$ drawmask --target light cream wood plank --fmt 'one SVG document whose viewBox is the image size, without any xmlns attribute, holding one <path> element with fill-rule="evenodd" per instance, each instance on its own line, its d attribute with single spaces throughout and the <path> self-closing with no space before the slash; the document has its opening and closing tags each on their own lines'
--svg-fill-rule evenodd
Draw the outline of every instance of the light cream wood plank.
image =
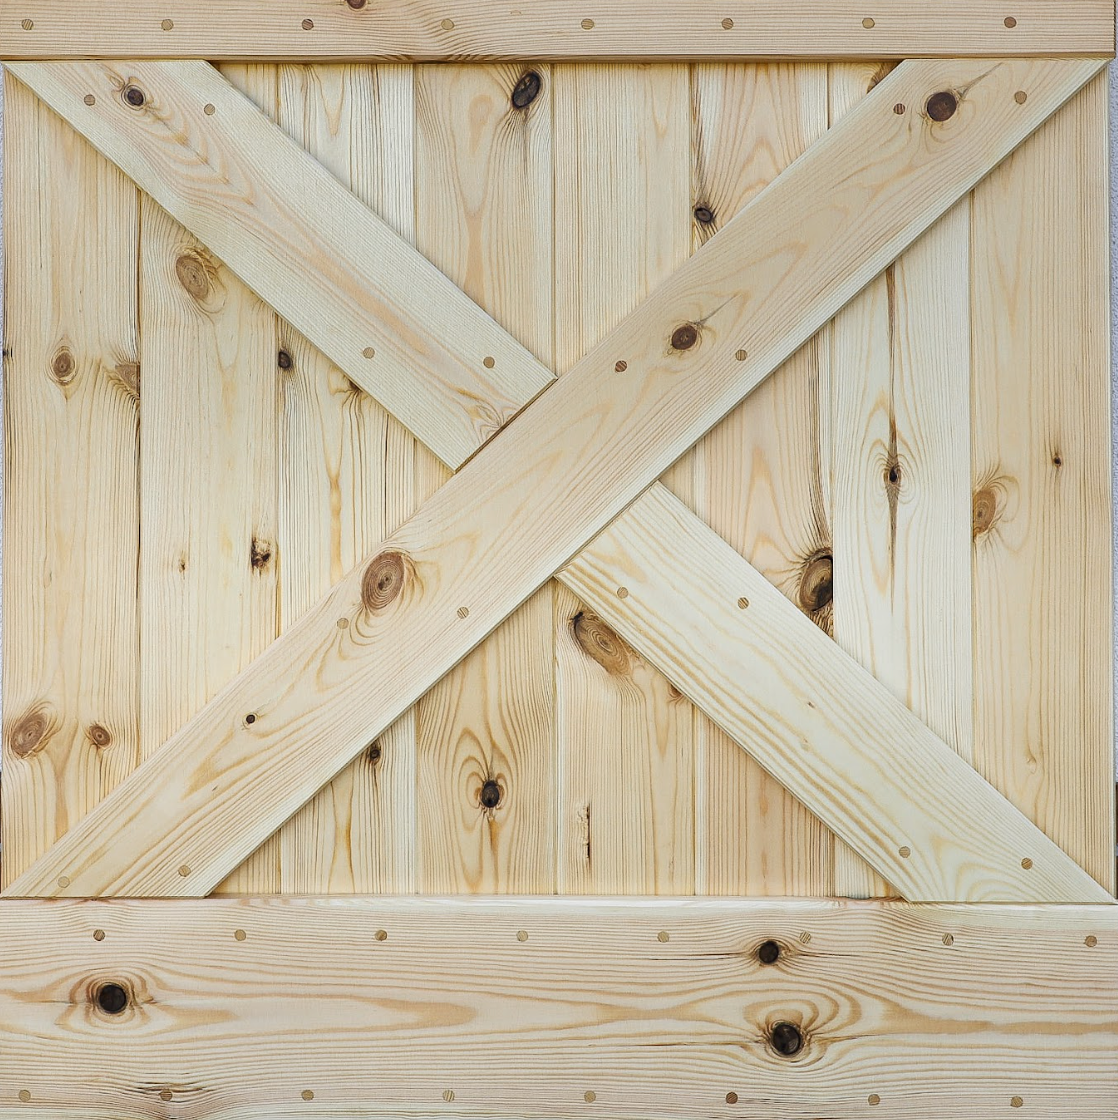
<svg viewBox="0 0 1118 1120">
<path fill-rule="evenodd" d="M 1018 807 L 1035 820 L 1106 887 L 1114 889 L 1112 676 L 1109 316 L 1106 82 L 1099 78 L 977 191 L 974 200 L 973 304 L 974 376 L 974 643 L 976 764 Z"/>
<path fill-rule="evenodd" d="M 820 400 L 820 377 L 829 355 L 827 327 L 706 436 L 690 455 L 705 477 L 706 495 L 695 504 L 669 481 L 669 486 L 760 571 L 824 629 L 830 625 L 830 529 L 821 449 L 829 413 Z M 695 66 L 692 77 L 694 152 L 692 180 L 695 243 L 702 244 L 828 128 L 826 65 L 707 64 Z M 810 812 L 713 723 L 697 765 L 697 880 L 702 894 L 831 895 L 832 836 Z"/>
<path fill-rule="evenodd" d="M 1049 1117 L 1111 1120 L 1118 1086 L 1118 989 L 1099 980 L 1118 971 L 1118 909 L 1111 907 L 968 906 L 938 907 L 817 901 L 365 898 L 114 902 L 16 902 L 5 905 L 0 983 L 0 1118 L 105 1120 L 127 1117 L 450 1116 L 577 1118 L 588 1116 L 834 1120 Z M 111 982 L 123 987 L 127 1003 L 115 1017 L 100 1010 L 98 993 Z M 800 1032 L 801 1050 L 785 1057 L 771 1043 L 778 1023 Z M 771 940 L 780 950 L 776 964 L 763 964 L 758 949 Z"/>
<path fill-rule="evenodd" d="M 823 391 L 830 404 L 830 428 L 843 417 L 838 395 L 859 397 L 859 380 L 890 384 L 893 358 L 889 313 L 896 303 L 895 262 L 838 314 L 831 328 L 831 356 Z M 836 605 L 832 594 L 832 636 L 836 612 L 841 622 L 840 646 L 873 669 L 871 619 L 881 615 L 882 592 L 875 585 L 872 546 L 860 554 L 859 546 L 875 543 L 859 539 L 856 526 L 844 525 L 837 534 L 842 550 L 840 565 L 849 578 L 840 579 Z M 833 124 L 860 102 L 894 67 L 890 61 L 875 60 L 859 63 L 832 63 L 829 76 L 830 115 Z M 858 853 L 836 837 L 834 848 L 834 892 L 841 896 L 865 898 L 889 897 L 897 892 Z M 840 490 L 836 501 L 845 522 L 858 516 L 857 502 L 864 480 L 853 472 L 829 440 L 825 451 L 832 488 Z M 888 481 L 888 465 L 884 465 L 881 485 L 889 487 L 885 492 L 887 509 L 884 539 L 887 549 L 894 539 L 891 497 L 895 497 L 899 508 L 899 486 Z M 840 382 L 840 364 L 851 361 L 857 368 L 853 389 Z M 860 617 L 859 595 L 868 593 L 877 610 Z M 858 441 L 837 430 L 834 434 L 846 453 L 853 453 L 847 445 Z M 892 664 L 880 658 L 883 673 L 896 679 Z M 857 420 L 858 405 L 850 401 L 844 408 Z M 886 433 L 886 457 L 892 443 Z M 892 578 L 884 590 L 892 591 Z"/>
<path fill-rule="evenodd" d="M 138 542 L 137 420 L 139 379 L 136 327 L 137 191 L 127 180 L 20 85 L 9 79 L 5 87 L 5 264 L 4 417 L 5 421 L 4 600 L 2 842 L 4 883 L 21 873 L 133 768 L 137 760 L 137 658 L 136 573 Z"/>
<path fill-rule="evenodd" d="M 362 566 L 353 571 L 141 769 L 10 887 L 8 893 L 175 894 L 206 891 L 500 623 L 688 448 L 799 347 L 1017 144 L 1100 69 L 1101 62 L 959 62 L 909 62 L 898 69 L 570 371 L 533 403 L 506 433 L 471 460 Z M 942 122 L 891 109 L 899 101 L 920 105 L 945 88 L 969 90 L 959 112 Z M 1023 104 L 1013 93 L 1031 90 Z"/>
<path fill-rule="evenodd" d="M 4 58 L 110 57 L 307 58 L 514 59 L 528 57 L 580 58 L 793 57 L 879 57 L 1110 54 L 1114 53 L 1114 7 L 1108 0 L 945 0 L 924 7 L 907 0 L 829 0 L 611 0 L 535 0 L 513 7 L 495 0 L 352 0 L 346 5 L 330 0 L 230 0 L 217 6 L 205 0 L 164 0 L 157 8 L 139 0 L 54 0 L 48 8 L 31 0 L 9 0 L 0 16 Z"/>
<path fill-rule="evenodd" d="M 560 589 L 555 599 L 556 687 L 560 751 L 557 796 L 560 892 L 584 894 L 657 893 L 684 894 L 694 891 L 694 759 L 699 720 L 690 703 L 568 591 Z M 691 250 L 689 69 L 675 63 L 649 66 L 616 65 L 562 66 L 555 69 L 556 358 L 560 372 L 570 369 L 686 260 Z M 599 378 L 628 377 L 613 366 L 631 356 L 620 351 L 600 367 Z M 676 483 L 690 491 L 694 480 L 681 474 Z"/>
<path fill-rule="evenodd" d="M 969 762 L 973 753 L 971 621 L 970 364 L 970 202 L 965 198 L 835 319 L 833 338 L 831 475 L 833 491 L 836 641 Z M 836 119 L 865 96 L 883 71 L 844 65 L 832 69 L 832 113 Z M 843 846 L 837 854 L 837 892 L 861 897 L 895 892 L 869 872 L 863 861 Z"/>
<path fill-rule="evenodd" d="M 1109 897 L 1048 838 L 1019 813 L 889 691 L 800 614 L 788 610 L 781 593 L 663 487 L 653 487 L 586 548 L 561 574 L 564 583 L 591 601 L 611 627 L 636 646 L 746 750 L 913 901 L 1103 901 Z M 674 559 L 670 569 L 656 562 L 664 553 Z M 674 578 L 678 569 L 688 572 L 688 580 Z M 623 599 L 615 594 L 618 585 L 629 591 Z"/>
<path fill-rule="evenodd" d="M 280 542 L 285 563 L 280 617 L 285 630 L 413 510 L 415 441 L 394 418 L 289 326 L 281 337 L 283 413 Z M 327 893 L 405 891 L 414 887 L 416 789 L 414 713 L 405 714 L 281 829 L 281 880 L 284 893 Z M 279 123 L 403 238 L 414 240 L 413 142 L 414 100 L 412 68 L 405 66 L 284 66 L 280 72 Z"/>
<path fill-rule="evenodd" d="M 419 805 L 418 888 L 429 892 L 546 892 L 555 888 L 554 807 L 553 803 L 555 734 L 551 587 L 546 584 L 423 698 L 417 708 Z M 544 363 L 552 362 L 552 100 L 550 67 L 525 65 L 452 65 L 417 67 L 416 218 L 418 244 L 422 253 Z"/>
<path fill-rule="evenodd" d="M 16 64 L 12 70 L 121 168 L 254 290 L 449 465 L 456 468 L 551 380 L 550 375 L 407 243 L 210 66 L 201 62 Z M 430 308 L 439 307 L 439 328 L 432 327 Z"/>
<path fill-rule="evenodd" d="M 141 489 L 139 591 L 140 637 L 140 741 L 142 758 L 149 757 L 277 637 L 280 558 L 277 537 L 279 383 L 275 314 L 186 230 L 146 195 L 142 196 L 140 262 L 143 387 L 140 451 Z M 272 843 L 220 888 L 224 891 L 273 891 L 278 885 L 277 851 Z M 275 67 L 237 67 L 231 76 L 252 96 L 275 109 Z"/>
</svg>

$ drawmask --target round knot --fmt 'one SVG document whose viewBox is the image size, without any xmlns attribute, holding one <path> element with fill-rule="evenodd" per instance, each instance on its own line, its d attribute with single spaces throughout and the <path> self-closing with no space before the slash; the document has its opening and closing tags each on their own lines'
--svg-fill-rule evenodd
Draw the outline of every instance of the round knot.
<svg viewBox="0 0 1118 1120">
<path fill-rule="evenodd" d="M 933 121 L 944 122 L 951 118 L 956 112 L 958 105 L 958 99 L 952 91 L 941 91 L 932 95 L 927 102 L 926 109 L 928 115 Z"/>
<path fill-rule="evenodd" d="M 596 614 L 580 610 L 571 620 L 572 634 L 577 644 L 584 653 L 612 675 L 623 676 L 631 672 L 631 659 L 629 649 L 622 639 Z"/>
<path fill-rule="evenodd" d="M 683 351 L 692 348 L 698 340 L 699 334 L 698 328 L 693 323 L 686 323 L 676 328 L 671 337 L 671 345 L 673 349 Z"/>
<path fill-rule="evenodd" d="M 540 93 L 542 86 L 542 79 L 536 71 L 530 70 L 523 74 L 516 84 L 511 95 L 511 104 L 515 109 L 522 110 L 530 106 Z"/>
<path fill-rule="evenodd" d="M 404 586 L 407 565 L 403 555 L 395 551 L 386 551 L 375 557 L 366 568 L 362 581 L 362 603 L 369 612 L 376 612 L 384 610 L 398 597 Z"/>
</svg>

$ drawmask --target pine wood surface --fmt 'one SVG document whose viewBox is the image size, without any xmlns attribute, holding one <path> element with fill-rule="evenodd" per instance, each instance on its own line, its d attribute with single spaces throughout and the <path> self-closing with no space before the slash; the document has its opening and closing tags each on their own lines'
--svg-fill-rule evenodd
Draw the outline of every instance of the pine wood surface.
<svg viewBox="0 0 1118 1120">
<path fill-rule="evenodd" d="M 1017 81 L 1009 81 L 1009 79 L 1013 77 L 1012 70 L 1012 66 L 1008 66 L 999 71 L 996 68 L 995 73 L 1001 72 L 1009 84 L 1017 85 Z M 1035 107 L 1039 98 L 1034 96 L 1029 99 L 1029 105 L 1033 107 L 1026 110 L 1024 106 L 1018 106 L 1015 108 L 1023 109 L 1025 114 L 1031 113 L 1035 111 Z M 974 105 L 978 94 L 977 92 L 970 97 L 970 103 L 964 100 L 963 109 L 968 112 Z M 182 864 L 175 867 L 175 874 L 182 879 L 189 879 L 190 875 L 179 875 L 179 873 L 183 867 L 187 867 L 190 865 Z M 543 400 L 550 400 L 559 388 L 557 385 L 556 389 L 550 390 Z M 468 470 L 465 472 L 456 479 L 449 489 L 453 490 L 455 484 L 468 474 Z M 1013 64 L 1022 67 L 1029 66 L 1043 67 L 1045 64 L 1023 64 Z M 517 431 L 517 425 L 514 425 L 513 430 L 512 428 L 509 433 Z M 977 91 L 982 91 L 982 86 L 975 87 Z M 533 408 L 538 410 L 538 406 L 533 406 Z M 798 165 L 801 169 L 804 165 Z M 475 464 L 471 464 L 471 466 L 477 465 L 475 460 Z M 811 161 L 807 161 L 809 166 Z M 1046 64 L 1050 66 L 1054 64 Z M 518 422 L 519 424 L 523 422 Z"/>
<path fill-rule="evenodd" d="M 82 1118 L 448 1115 L 583 1117 L 590 1114 L 802 1120 L 892 1117 L 913 1120 L 1048 1117 L 1111 1118 L 1118 1086 L 1118 991 L 1099 980 L 1118 970 L 1118 910 L 1111 907 L 932 907 L 818 900 L 316 899 L 5 903 L 0 927 L 7 950 L 0 966 L 0 1117 Z M 108 983 L 123 988 L 123 1009 L 107 1015 L 97 997 Z M 798 1030 L 802 1047 L 791 1055 L 776 1051 L 772 1037 L 794 1038 Z M 772 941 L 779 956 L 768 965 L 759 954 Z"/>
<path fill-rule="evenodd" d="M 0 58 L 185 57 L 217 59 L 278 58 L 430 60 L 565 58 L 589 60 L 617 58 L 896 58 L 938 56 L 1114 55 L 1115 13 L 1110 0 L 940 0 L 934 5 L 913 4 L 910 0 L 827 0 L 579 0 L 536 0 L 513 7 L 495 0 L 353 0 L 346 5 L 330 0 L 170 0 L 55 0 L 47 7 L 32 0 L 9 0 L 0 14 Z"/>
</svg>

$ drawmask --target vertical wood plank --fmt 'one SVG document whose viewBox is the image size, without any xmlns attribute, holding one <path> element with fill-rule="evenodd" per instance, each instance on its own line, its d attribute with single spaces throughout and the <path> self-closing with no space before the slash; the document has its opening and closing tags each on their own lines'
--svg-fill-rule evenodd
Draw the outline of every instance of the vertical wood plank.
<svg viewBox="0 0 1118 1120">
<path fill-rule="evenodd" d="M 555 889 L 552 588 L 546 586 L 428 693 L 418 705 L 419 873 L 423 891 L 543 893 Z M 508 64 L 417 67 L 417 233 L 420 250 L 530 350 L 548 364 L 552 363 L 552 194 L 551 73 L 545 66 Z M 419 467 L 429 489 L 445 480 L 445 470 L 427 455 Z"/>
<path fill-rule="evenodd" d="M 22 85 L 8 77 L 5 83 L 5 294 L 4 717 L 2 811 L 3 886 L 15 878 L 134 767 L 137 759 L 137 656 L 136 573 L 138 541 L 137 425 L 139 378 L 136 327 L 137 190 Z"/>
<path fill-rule="evenodd" d="M 571 893 L 691 893 L 694 888 L 694 746 L 699 721 L 692 706 L 566 590 L 558 589 L 555 597 L 557 702 L 560 750 L 558 797 L 560 891 Z M 567 369 L 688 256 L 691 248 L 689 71 L 685 65 L 592 65 L 557 66 L 554 70 L 556 199 L 556 358 L 558 371 Z M 692 489 L 695 479 L 675 476 L 676 486 Z"/>
<path fill-rule="evenodd" d="M 1110 404 L 1107 306 L 1108 256 L 1106 75 L 1100 76 L 976 189 L 973 206 L 973 465 L 975 762 L 981 772 L 1106 888 L 1114 890 L 1112 679 L 1111 675 Z"/>
<path fill-rule="evenodd" d="M 830 629 L 830 527 L 823 475 L 822 440 L 830 416 L 820 400 L 821 365 L 827 358 L 826 334 L 806 346 L 712 431 L 692 454 L 702 464 L 707 495 L 694 506 L 707 522 L 825 629 Z M 826 64 L 698 64 L 693 71 L 694 160 L 692 182 L 696 247 L 714 233 L 826 130 L 828 120 Z M 697 832 L 698 890 L 707 894 L 822 895 L 830 892 L 830 864 L 833 840 L 828 829 L 719 729 L 708 724 L 697 770 Z"/>
<path fill-rule="evenodd" d="M 973 756 L 971 649 L 969 427 L 970 357 L 969 272 L 970 200 L 963 200 L 835 319 L 832 338 L 832 487 L 835 584 L 835 639 L 965 758 Z M 835 120 L 857 103 L 890 68 L 847 64 L 832 67 L 832 115 Z M 864 897 L 897 893 L 841 842 L 836 849 L 836 890 L 841 894 Z M 922 105 L 900 109 L 916 125 Z"/>
<path fill-rule="evenodd" d="M 141 329 L 144 375 L 141 417 L 140 708 L 141 750 L 147 757 L 277 636 L 278 571 L 277 504 L 278 393 L 275 315 L 203 246 L 145 195 L 141 213 Z M 278 887 L 278 848 L 271 840 L 219 888 L 219 893 L 271 893 Z M 270 112 L 275 110 L 276 70 L 271 66 L 228 66 L 225 75 Z"/>
<path fill-rule="evenodd" d="M 396 420 L 286 324 L 281 330 L 280 355 L 283 407 L 280 543 L 284 561 L 281 601 L 281 628 L 286 629 L 414 509 L 415 440 Z M 406 714 L 280 830 L 282 891 L 290 893 L 404 892 L 414 886 L 415 822 L 415 712 Z M 414 239 L 413 140 L 414 105 L 413 72 L 410 66 L 316 65 L 282 67 L 279 86 L 279 123 L 404 238 Z"/>
</svg>

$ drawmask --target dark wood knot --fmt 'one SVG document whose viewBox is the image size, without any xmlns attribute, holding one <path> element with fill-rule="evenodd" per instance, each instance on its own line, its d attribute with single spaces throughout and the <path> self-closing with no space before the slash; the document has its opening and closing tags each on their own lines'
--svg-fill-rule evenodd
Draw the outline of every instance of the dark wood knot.
<svg viewBox="0 0 1118 1120">
<path fill-rule="evenodd" d="M 122 97 L 126 104 L 133 108 L 139 109 L 143 107 L 146 103 L 147 98 L 143 90 L 135 84 L 130 84 L 125 86 L 122 92 Z"/>
<path fill-rule="evenodd" d="M 285 370 L 290 370 L 293 366 L 294 362 L 291 353 L 286 349 L 282 348 L 278 351 L 277 358 L 277 364 L 280 369 Z"/>
<path fill-rule="evenodd" d="M 98 1007 L 106 1014 L 114 1016 L 118 1015 L 125 1011 L 131 1002 L 130 992 L 125 985 L 115 982 L 107 982 L 98 985 L 94 990 L 93 996 Z"/>
<path fill-rule="evenodd" d="M 138 401 L 140 394 L 141 368 L 139 362 L 126 361 L 117 364 L 114 370 L 115 377 L 122 387 L 134 398 Z"/>
<path fill-rule="evenodd" d="M 345 0 L 351 9 L 358 10 L 362 9 L 366 6 L 367 0 Z"/>
<path fill-rule="evenodd" d="M 697 222 L 703 225 L 709 225 L 713 223 L 716 218 L 712 209 L 705 205 L 697 205 L 694 210 L 694 216 Z"/>
<path fill-rule="evenodd" d="M 757 949 L 757 958 L 762 964 L 769 965 L 776 963 L 781 955 L 781 946 L 775 941 L 770 939 L 763 942 Z"/>
<path fill-rule="evenodd" d="M 268 567 L 273 555 L 273 549 L 270 542 L 253 537 L 251 542 L 250 555 L 250 564 L 253 571 L 259 572 Z"/>
<path fill-rule="evenodd" d="M 502 799 L 502 791 L 500 786 L 496 780 L 489 779 L 482 785 L 479 796 L 480 803 L 485 808 L 490 810 L 495 809 L 499 806 Z"/>
<path fill-rule="evenodd" d="M 401 553 L 394 551 L 386 551 L 375 557 L 366 568 L 362 582 L 362 601 L 365 609 L 371 612 L 377 612 L 385 609 L 398 597 L 403 588 L 407 573 L 407 566 L 405 558 Z"/>
<path fill-rule="evenodd" d="M 538 72 L 531 70 L 524 73 L 514 87 L 511 96 L 511 105 L 518 110 L 524 110 L 535 101 L 542 88 L 542 79 Z"/>
<path fill-rule="evenodd" d="M 576 643 L 584 653 L 612 675 L 625 676 L 631 672 L 631 659 L 629 649 L 622 639 L 597 615 L 587 611 L 579 611 L 570 620 L 572 634 Z"/>
<path fill-rule="evenodd" d="M 72 382 L 76 373 L 76 363 L 70 350 L 65 347 L 61 347 L 53 358 L 51 364 L 51 376 L 59 385 L 64 386 Z"/>
<path fill-rule="evenodd" d="M 809 558 L 802 572 L 798 594 L 799 604 L 803 610 L 813 614 L 823 610 L 831 603 L 833 595 L 833 558 L 829 552 L 820 552 Z"/>
<path fill-rule="evenodd" d="M 774 1050 L 782 1056 L 789 1057 L 796 1055 L 803 1049 L 804 1041 L 800 1028 L 789 1022 L 783 1021 L 775 1024 L 770 1031 L 770 1042 Z"/>
<path fill-rule="evenodd" d="M 206 299 L 212 288 L 210 272 L 204 261 L 195 253 L 184 253 L 178 257 L 175 263 L 175 271 L 179 282 L 192 298 L 200 302 Z"/>
<path fill-rule="evenodd" d="M 989 531 L 996 522 L 998 514 L 998 498 L 995 490 L 991 485 L 975 491 L 972 501 L 972 538 L 976 539 L 983 534 Z"/>
<path fill-rule="evenodd" d="M 951 118 L 957 110 L 958 102 L 956 95 L 950 91 L 940 91 L 932 95 L 927 102 L 926 109 L 927 114 L 933 121 L 944 122 Z"/>
<path fill-rule="evenodd" d="M 699 331 L 697 325 L 690 323 L 686 323 L 676 328 L 671 337 L 671 345 L 675 350 L 684 351 L 693 347 L 699 339 Z"/>
<path fill-rule="evenodd" d="M 28 758 L 42 750 L 48 740 L 50 727 L 47 712 L 40 707 L 28 712 L 14 724 L 9 735 L 9 745 L 12 752 L 18 758 Z"/>
<path fill-rule="evenodd" d="M 98 723 L 89 726 L 87 733 L 90 741 L 96 749 L 104 749 L 111 745 L 112 741 L 112 736 L 108 729 Z"/>
</svg>

